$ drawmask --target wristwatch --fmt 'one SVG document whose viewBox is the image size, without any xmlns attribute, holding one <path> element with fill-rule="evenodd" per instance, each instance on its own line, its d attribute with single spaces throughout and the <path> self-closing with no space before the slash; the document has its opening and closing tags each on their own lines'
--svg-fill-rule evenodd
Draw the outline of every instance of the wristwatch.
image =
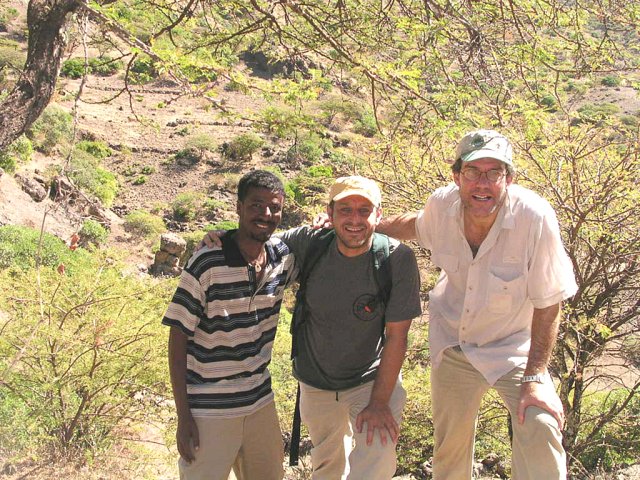
<svg viewBox="0 0 640 480">
<path fill-rule="evenodd" d="M 532 375 L 525 375 L 523 376 L 522 383 L 528 383 L 533 382 L 540 383 L 544 383 L 546 376 L 545 374 L 539 373 L 538 374 Z"/>
</svg>

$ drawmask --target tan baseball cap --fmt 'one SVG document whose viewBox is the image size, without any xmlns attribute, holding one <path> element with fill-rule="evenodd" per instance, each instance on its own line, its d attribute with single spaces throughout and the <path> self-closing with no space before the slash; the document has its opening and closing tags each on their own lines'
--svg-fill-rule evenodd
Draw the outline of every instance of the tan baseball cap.
<svg viewBox="0 0 640 480">
<path fill-rule="evenodd" d="M 513 154 L 512 147 L 509 141 L 505 136 L 494 130 L 477 130 L 468 133 L 460 140 L 456 148 L 455 159 L 451 163 L 460 158 L 465 162 L 469 162 L 483 158 L 492 158 L 500 161 L 508 165 L 513 166 Z"/>
<path fill-rule="evenodd" d="M 348 176 L 338 178 L 331 187 L 329 194 L 329 202 L 340 200 L 349 196 L 356 195 L 361 196 L 369 200 L 375 207 L 380 206 L 381 202 L 381 192 L 376 182 L 370 179 L 360 176 Z"/>
</svg>

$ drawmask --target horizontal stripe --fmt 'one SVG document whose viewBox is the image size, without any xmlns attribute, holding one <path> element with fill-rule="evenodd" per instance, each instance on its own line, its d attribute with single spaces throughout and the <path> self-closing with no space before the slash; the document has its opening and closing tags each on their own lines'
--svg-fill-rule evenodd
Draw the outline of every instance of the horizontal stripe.
<svg viewBox="0 0 640 480">
<path fill-rule="evenodd" d="M 218 393 L 190 393 L 188 396 L 189 405 L 191 409 L 222 409 L 237 408 L 245 406 L 253 406 L 257 401 L 271 393 L 271 381 L 269 377 L 264 383 L 253 389 L 244 392 Z"/>
<path fill-rule="evenodd" d="M 264 271 L 266 277 L 256 293 L 248 268 L 234 242 L 223 241 L 223 248 L 203 249 L 194 255 L 183 272 L 177 289 L 163 319 L 163 324 L 177 327 L 187 335 L 187 384 L 188 400 L 194 414 L 226 417 L 253 413 L 273 397 L 268 366 L 270 362 L 284 288 L 292 281 L 294 259 L 285 244 L 274 238 L 266 244 L 268 264 Z"/>
</svg>

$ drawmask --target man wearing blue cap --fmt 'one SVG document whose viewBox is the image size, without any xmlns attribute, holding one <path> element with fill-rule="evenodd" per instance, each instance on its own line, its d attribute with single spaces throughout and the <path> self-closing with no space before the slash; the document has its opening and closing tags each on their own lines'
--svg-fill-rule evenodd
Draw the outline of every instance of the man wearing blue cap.
<svg viewBox="0 0 640 480">
<path fill-rule="evenodd" d="M 513 184 L 514 172 L 511 144 L 506 137 L 493 130 L 477 130 L 464 136 L 458 144 L 452 168 L 454 183 L 434 191 L 421 211 L 382 219 L 377 230 L 400 239 L 417 239 L 420 245 L 430 250 L 433 263 L 441 269 L 440 277 L 430 294 L 430 348 L 432 359 L 431 381 L 435 445 L 433 464 L 434 480 L 471 478 L 476 421 L 482 397 L 491 387 L 497 391 L 511 413 L 513 434 L 512 477 L 519 479 L 566 479 L 566 461 L 561 432 L 564 422 L 563 408 L 546 368 L 557 336 L 562 301 L 577 291 L 571 262 L 563 247 L 556 215 L 549 203 L 533 192 Z"/>
</svg>

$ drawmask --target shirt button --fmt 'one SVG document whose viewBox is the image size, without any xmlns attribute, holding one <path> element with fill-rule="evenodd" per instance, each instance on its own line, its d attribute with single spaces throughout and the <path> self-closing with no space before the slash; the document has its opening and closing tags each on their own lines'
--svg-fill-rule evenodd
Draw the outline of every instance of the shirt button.
<svg viewBox="0 0 640 480">
<path fill-rule="evenodd" d="M 468 289 L 469 290 L 471 291 L 472 290 L 472 286 L 469 286 Z"/>
<path fill-rule="evenodd" d="M 470 309 L 467 308 L 466 310 L 465 308 L 465 312 L 468 313 L 470 312 Z"/>
</svg>

